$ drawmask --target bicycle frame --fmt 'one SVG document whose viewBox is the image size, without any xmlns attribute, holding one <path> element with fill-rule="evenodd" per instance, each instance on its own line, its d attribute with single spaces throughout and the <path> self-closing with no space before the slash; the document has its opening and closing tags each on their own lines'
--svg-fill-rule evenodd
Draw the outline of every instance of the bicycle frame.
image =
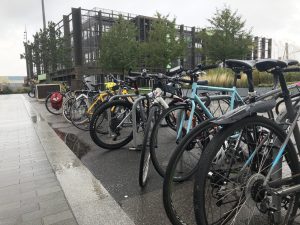
<svg viewBox="0 0 300 225">
<path fill-rule="evenodd" d="M 230 96 L 230 109 L 233 110 L 235 105 L 234 104 L 234 103 L 236 99 L 244 104 L 244 102 L 240 95 L 239 95 L 235 86 L 231 88 L 216 87 L 210 86 L 199 85 L 195 82 L 193 82 L 191 95 L 189 97 L 192 106 L 191 111 L 189 117 L 187 129 L 187 134 L 191 129 L 192 124 L 193 120 L 193 117 L 195 112 L 196 104 L 200 105 L 203 110 L 205 114 L 208 118 L 213 118 L 213 116 L 209 110 L 205 105 L 205 104 L 197 94 L 197 90 L 212 91 L 227 92 L 231 93 Z M 182 134 L 183 123 L 184 123 L 185 118 L 185 114 L 183 113 L 184 114 L 180 117 L 180 123 L 179 128 L 177 132 L 177 141 L 179 140 Z"/>
<path fill-rule="evenodd" d="M 100 101 L 100 102 L 104 102 L 109 95 L 109 93 L 107 92 L 103 92 L 105 93 L 100 93 L 96 99 L 97 100 L 94 100 L 92 104 L 88 107 L 88 109 L 86 113 L 89 115 L 90 115 L 94 112 L 92 111 L 95 105 Z"/>
<path fill-rule="evenodd" d="M 111 101 L 116 98 L 123 97 L 121 98 L 136 97 L 138 98 L 134 100 L 133 104 L 132 109 L 120 123 L 118 126 L 119 128 L 124 123 L 129 116 L 132 116 L 133 138 L 133 147 L 130 147 L 131 150 L 134 150 L 138 148 L 137 139 L 138 141 L 137 122 L 137 112 L 138 106 L 141 110 L 143 108 L 142 103 L 142 101 L 146 99 L 148 97 L 139 95 L 133 94 L 127 94 L 123 95 L 116 95 L 109 99 L 109 101 Z M 162 96 L 163 92 L 160 88 L 156 88 L 155 90 L 147 94 L 149 98 L 153 98 L 155 102 L 161 105 L 162 107 L 166 108 L 170 107 L 168 105 Z M 146 116 L 142 110 L 141 112 L 141 117 L 144 122 L 146 122 Z M 163 97 L 170 98 L 179 98 L 178 96 L 174 95 L 167 95 Z M 111 119 L 111 115 L 109 111 L 108 113 L 108 118 L 109 122 Z M 108 127 L 108 131 L 111 136 L 111 132 L 109 128 Z"/>
</svg>

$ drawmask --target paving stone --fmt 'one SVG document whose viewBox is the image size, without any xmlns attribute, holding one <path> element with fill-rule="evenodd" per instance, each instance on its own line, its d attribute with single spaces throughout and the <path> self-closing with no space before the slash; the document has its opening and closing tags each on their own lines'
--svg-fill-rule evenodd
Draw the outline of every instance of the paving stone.
<svg viewBox="0 0 300 225">
<path fill-rule="evenodd" d="M 37 192 L 38 196 L 46 195 L 51 193 L 56 192 L 61 190 L 61 187 L 57 185 L 57 186 L 42 188 L 38 189 Z"/>
<path fill-rule="evenodd" d="M 63 211 L 69 210 L 69 207 L 67 203 L 61 203 L 63 204 L 58 204 L 53 207 L 54 206 L 50 206 L 46 208 L 40 209 L 36 211 L 31 212 L 23 214 L 22 217 L 23 221 L 33 220 L 35 219 L 42 218 L 46 216 L 53 215 L 51 214 L 56 214 Z"/>
<path fill-rule="evenodd" d="M 77 223 L 75 219 L 73 218 L 69 218 L 71 219 L 67 219 L 53 224 L 51 225 L 77 225 Z"/>
<path fill-rule="evenodd" d="M 60 204 L 60 205 L 67 204 L 66 200 L 65 198 L 60 196 L 61 197 L 57 197 L 52 199 L 41 201 L 40 200 L 39 205 L 41 209 L 55 207 Z"/>
<path fill-rule="evenodd" d="M 0 221 L 0 225 L 13 225 L 17 224 L 18 218 L 14 217 L 10 217 L 12 218 L 1 218 Z"/>
<path fill-rule="evenodd" d="M 70 210 L 69 210 L 56 214 L 44 217 L 43 220 L 44 224 L 47 225 L 52 225 L 56 223 L 63 222 L 65 220 L 73 218 L 73 215 Z"/>
<path fill-rule="evenodd" d="M 0 96 L 0 101 L 7 106 L 0 108 L 0 170 L 0 225 L 36 225 L 55 224 L 72 225 L 77 223 L 71 211 L 64 194 L 49 161 L 35 129 L 35 125 L 32 121 L 31 116 L 32 112 L 27 110 L 21 95 L 12 95 L 10 96 Z M 49 145 L 53 144 L 53 139 L 50 139 Z"/>
<path fill-rule="evenodd" d="M 22 221 L 16 224 L 19 225 L 43 225 L 42 219 L 40 218 L 36 219 L 27 221 Z"/>
<path fill-rule="evenodd" d="M 16 202 L 12 202 L 7 204 L 1 204 L 0 207 L 0 213 L 3 212 L 8 211 L 14 209 L 12 210 L 17 209 L 21 208 L 20 207 L 20 201 L 14 201 Z"/>
</svg>

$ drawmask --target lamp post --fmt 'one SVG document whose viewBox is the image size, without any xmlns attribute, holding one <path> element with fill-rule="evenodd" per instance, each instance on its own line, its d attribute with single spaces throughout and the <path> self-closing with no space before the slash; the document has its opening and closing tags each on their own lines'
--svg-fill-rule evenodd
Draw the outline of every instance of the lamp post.
<svg viewBox="0 0 300 225">
<path fill-rule="evenodd" d="M 44 4 L 44 0 L 40 0 L 42 1 L 42 8 L 43 22 L 43 28 L 45 31 L 46 27 L 46 23 L 45 14 Z"/>
</svg>

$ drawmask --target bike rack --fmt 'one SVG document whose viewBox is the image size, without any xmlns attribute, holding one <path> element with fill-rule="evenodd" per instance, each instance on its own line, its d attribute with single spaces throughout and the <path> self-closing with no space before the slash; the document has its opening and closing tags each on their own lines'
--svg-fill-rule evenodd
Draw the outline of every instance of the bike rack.
<svg viewBox="0 0 300 225">
<path fill-rule="evenodd" d="M 138 95 L 134 94 L 125 94 L 123 95 L 115 95 L 110 98 L 109 101 L 111 101 L 117 98 L 121 98 L 120 97 L 122 98 L 129 97 L 134 97 Z"/>
<path fill-rule="evenodd" d="M 133 129 L 133 147 L 129 147 L 130 150 L 139 150 L 137 142 L 137 138 L 138 134 L 137 129 L 137 115 L 136 117 L 137 109 L 138 105 L 140 104 L 142 100 L 146 99 L 146 96 L 141 96 L 135 100 L 132 107 L 132 113 L 133 127 L 132 125 Z"/>
<path fill-rule="evenodd" d="M 146 97 L 145 96 L 141 96 L 134 100 L 131 112 L 132 112 L 132 117 L 133 123 L 132 121 L 133 139 L 133 146 L 128 148 L 131 150 L 138 150 L 137 138 L 138 134 L 137 129 L 137 108 L 139 104 L 140 104 L 142 100 L 146 99 Z M 135 97 L 139 95 L 133 94 L 126 94 L 124 95 L 115 95 L 110 98 L 109 101 L 111 101 L 118 98 Z M 111 118 L 110 112 L 108 112 L 108 113 L 108 119 L 110 122 Z M 110 136 L 111 135 L 111 131 L 108 126 L 108 130 Z"/>
</svg>

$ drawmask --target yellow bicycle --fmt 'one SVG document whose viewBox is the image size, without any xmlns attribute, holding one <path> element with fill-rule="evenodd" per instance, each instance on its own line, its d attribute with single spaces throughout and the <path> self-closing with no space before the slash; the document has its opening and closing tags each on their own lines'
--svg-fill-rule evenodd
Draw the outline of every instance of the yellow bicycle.
<svg viewBox="0 0 300 225">
<path fill-rule="evenodd" d="M 117 94 L 117 95 L 121 95 L 128 94 L 128 90 L 125 87 L 118 84 L 114 82 L 109 82 L 105 83 L 105 91 L 99 93 L 99 91 L 90 91 L 86 93 L 83 93 L 77 97 L 70 110 L 70 116 L 72 124 L 79 129 L 86 131 L 89 131 L 90 124 L 90 120 L 95 110 L 104 103 L 108 101 L 110 97 L 111 97 Z M 94 85 L 97 86 L 99 85 Z"/>
</svg>

